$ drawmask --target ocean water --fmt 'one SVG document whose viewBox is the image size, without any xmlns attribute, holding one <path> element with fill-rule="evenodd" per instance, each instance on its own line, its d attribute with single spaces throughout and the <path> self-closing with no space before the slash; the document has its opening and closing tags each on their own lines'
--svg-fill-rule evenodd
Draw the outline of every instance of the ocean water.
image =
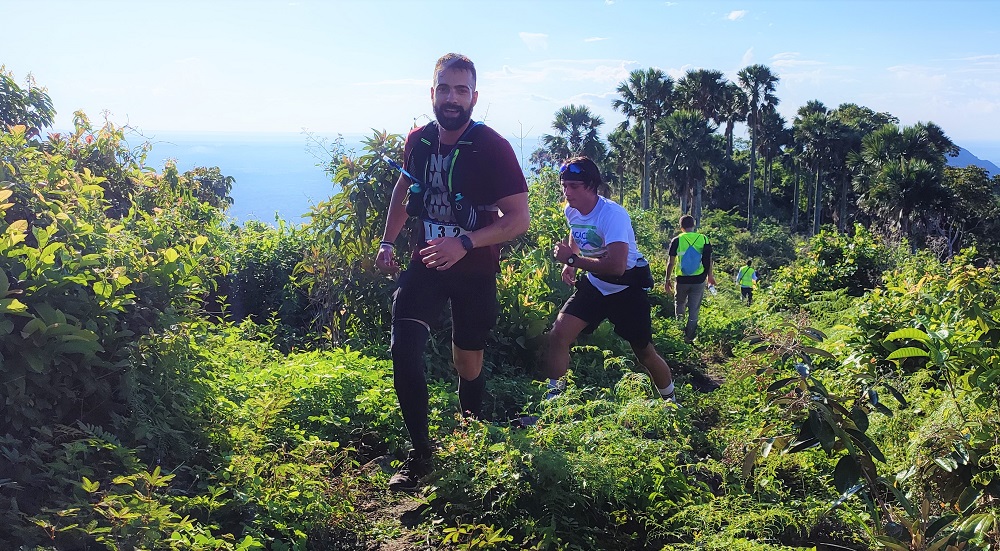
<svg viewBox="0 0 1000 551">
<path fill-rule="evenodd" d="M 178 170 L 182 173 L 195 167 L 218 167 L 223 175 L 235 177 L 235 182 L 231 192 L 234 202 L 228 213 L 238 224 L 252 219 L 273 224 L 277 217 L 291 223 L 309 222 L 304 216 L 312 205 L 327 199 L 336 191 L 331 178 L 322 168 L 330 161 L 329 146 L 324 150 L 320 143 L 330 144 L 338 135 L 308 135 L 304 133 L 166 133 L 160 132 L 128 137 L 133 146 L 148 140 L 153 146 L 147 157 L 147 165 L 160 172 L 169 158 L 175 160 Z M 369 135 L 342 134 L 345 151 L 361 154 L 363 141 Z M 536 147 L 532 138 L 529 151 Z"/>
<path fill-rule="evenodd" d="M 160 172 L 168 159 L 174 159 L 180 173 L 199 166 L 212 167 L 217 165 L 223 175 L 235 178 L 231 194 L 234 202 L 228 213 L 238 224 L 252 219 L 274 224 L 276 216 L 290 223 L 302 223 L 309 220 L 303 216 L 311 206 L 330 197 L 336 191 L 331 179 L 322 169 L 331 157 L 315 140 L 331 141 L 335 136 L 315 136 L 311 138 L 305 134 L 253 133 L 154 133 L 143 136 L 153 145 L 147 157 L 147 165 Z M 344 136 L 345 147 L 360 151 L 361 136 Z"/>
</svg>

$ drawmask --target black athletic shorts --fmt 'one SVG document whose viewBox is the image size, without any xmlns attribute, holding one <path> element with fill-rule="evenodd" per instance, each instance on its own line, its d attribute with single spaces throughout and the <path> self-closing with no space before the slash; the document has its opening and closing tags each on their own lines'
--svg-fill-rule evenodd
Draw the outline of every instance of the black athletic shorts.
<svg viewBox="0 0 1000 551">
<path fill-rule="evenodd" d="M 451 300 L 452 322 L 452 338 L 454 345 L 463 350 L 483 350 L 498 317 L 497 284 L 496 274 L 474 274 L 453 272 L 449 270 L 440 271 L 428 268 L 418 260 L 413 260 L 405 271 L 400 274 L 399 287 L 393 295 L 392 314 L 393 322 L 402 319 L 417 319 L 434 328 L 439 321 L 446 302 Z"/>
<path fill-rule="evenodd" d="M 631 286 L 622 291 L 609 295 L 604 295 L 591 284 L 587 275 L 582 275 L 576 282 L 576 289 L 561 309 L 560 313 L 571 315 L 589 323 L 583 333 L 591 333 L 607 318 L 614 326 L 614 331 L 636 349 L 642 349 L 652 342 L 651 317 L 651 306 L 644 288 Z"/>
</svg>

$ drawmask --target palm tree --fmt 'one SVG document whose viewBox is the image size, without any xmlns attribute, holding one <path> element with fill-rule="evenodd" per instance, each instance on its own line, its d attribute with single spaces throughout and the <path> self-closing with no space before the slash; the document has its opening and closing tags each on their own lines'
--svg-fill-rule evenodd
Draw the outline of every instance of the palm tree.
<svg viewBox="0 0 1000 551">
<path fill-rule="evenodd" d="M 727 98 L 725 94 L 727 82 L 721 71 L 713 70 L 698 69 L 688 71 L 684 77 L 677 81 L 674 92 L 677 98 L 677 104 L 699 112 L 707 119 L 712 121 L 719 126 L 723 121 L 720 114 L 723 110 L 723 104 Z"/>
<path fill-rule="evenodd" d="M 764 160 L 764 183 L 762 187 L 765 201 L 769 201 L 773 172 L 772 161 L 780 153 L 782 148 L 792 141 L 791 133 L 786 127 L 786 120 L 771 106 L 767 106 L 762 111 L 759 127 L 760 131 L 760 137 L 757 144 L 759 153 Z"/>
<path fill-rule="evenodd" d="M 728 81 L 723 88 L 722 97 L 717 115 L 719 124 L 725 123 L 725 128 L 724 133 L 726 144 L 726 157 L 731 160 L 733 152 L 733 143 L 734 125 L 738 122 L 745 122 L 747 118 L 748 105 L 746 96 L 739 86 Z"/>
<path fill-rule="evenodd" d="M 620 83 L 617 89 L 620 99 L 615 99 L 612 106 L 637 124 L 641 122 L 643 130 L 643 185 L 641 195 L 641 204 L 643 209 L 650 209 L 650 142 L 652 125 L 669 111 L 674 81 L 659 69 L 650 68 L 645 71 L 641 70 L 633 70 L 627 80 Z"/>
<path fill-rule="evenodd" d="M 795 140 L 806 164 L 811 167 L 814 178 L 814 187 L 811 204 L 813 211 L 812 235 L 818 234 L 820 228 L 823 193 L 823 177 L 837 170 L 846 157 L 846 151 L 842 146 L 844 142 L 845 126 L 838 120 L 831 117 L 822 103 L 812 107 L 808 105 L 800 110 L 800 115 L 796 117 L 794 132 Z"/>
<path fill-rule="evenodd" d="M 738 76 L 739 84 L 746 95 L 748 107 L 747 121 L 750 129 L 751 139 L 749 180 L 748 191 L 748 229 L 752 229 L 753 219 L 753 197 L 755 182 L 757 139 L 759 139 L 760 125 L 763 110 L 768 107 L 772 108 L 776 106 L 779 100 L 774 93 L 779 78 L 771 72 L 766 65 L 756 64 L 747 67 L 739 71 Z"/>
<path fill-rule="evenodd" d="M 627 183 L 637 176 L 641 178 L 641 174 L 636 170 L 643 152 L 642 139 L 634 127 L 630 129 L 622 125 L 608 135 L 608 140 L 610 147 L 608 162 L 618 189 L 619 204 L 624 204 L 624 193 Z"/>
<path fill-rule="evenodd" d="M 847 153 L 841 158 L 845 161 L 849 158 L 857 155 L 860 151 L 863 138 L 887 124 L 897 124 L 899 119 L 887 113 L 877 113 L 869 108 L 846 102 L 830 112 L 830 116 L 841 122 L 845 130 L 841 147 Z M 849 164 L 845 162 L 838 168 L 835 180 L 839 181 L 840 193 L 839 206 L 837 218 L 838 228 L 844 233 L 848 227 L 848 218 L 856 216 L 856 208 L 851 208 L 857 204 L 857 195 L 853 193 L 852 182 L 854 175 Z"/>
<path fill-rule="evenodd" d="M 924 221 L 948 209 L 953 197 L 944 184 L 945 154 L 955 150 L 955 146 L 937 125 L 930 123 L 919 123 L 902 129 L 891 123 L 863 138 L 860 154 L 852 157 L 857 173 L 855 188 L 864 190 L 859 201 L 861 208 L 879 217 L 882 223 L 902 237 L 913 238 L 912 222 Z M 916 244 L 911 240 L 911 249 Z"/>
<path fill-rule="evenodd" d="M 684 109 L 675 112 L 657 122 L 656 130 L 662 144 L 661 157 L 667 161 L 666 173 L 668 177 L 677 183 L 681 213 L 692 214 L 696 221 L 700 221 L 702 210 L 702 194 L 709 166 L 722 160 L 723 156 L 723 138 L 714 134 L 717 128 L 698 111 Z"/>
<path fill-rule="evenodd" d="M 545 135 L 541 136 L 542 143 L 554 159 L 562 159 L 585 154 L 597 163 L 601 163 L 606 154 L 606 147 L 599 136 L 599 129 L 604 123 L 602 118 L 592 113 L 588 107 L 571 104 L 558 109 L 551 127 L 557 131 L 555 135 Z"/>
</svg>

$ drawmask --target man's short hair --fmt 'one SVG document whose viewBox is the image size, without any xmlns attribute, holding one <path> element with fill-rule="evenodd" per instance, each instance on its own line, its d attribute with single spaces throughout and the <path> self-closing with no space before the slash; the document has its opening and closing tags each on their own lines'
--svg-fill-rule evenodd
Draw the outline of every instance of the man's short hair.
<svg viewBox="0 0 1000 551">
<path fill-rule="evenodd" d="M 433 82 L 437 85 L 437 78 L 441 71 L 446 70 L 462 70 L 470 72 L 472 76 L 474 86 L 477 78 L 476 70 L 473 62 L 466 56 L 456 53 L 448 53 L 438 59 L 434 69 Z"/>
<path fill-rule="evenodd" d="M 600 190 L 603 184 L 603 180 L 599 168 L 593 160 L 585 156 L 577 156 L 566 160 L 560 167 L 560 180 L 573 180 L 582 181 L 587 189 Z"/>
<path fill-rule="evenodd" d="M 694 217 L 690 215 L 683 215 L 680 219 L 680 224 L 683 229 L 688 230 L 694 230 L 696 223 Z"/>
</svg>

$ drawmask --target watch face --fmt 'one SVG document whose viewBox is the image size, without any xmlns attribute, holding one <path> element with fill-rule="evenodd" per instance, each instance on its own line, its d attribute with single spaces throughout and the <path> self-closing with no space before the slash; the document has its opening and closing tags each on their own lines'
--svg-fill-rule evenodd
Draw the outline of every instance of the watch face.
<svg viewBox="0 0 1000 551">
<path fill-rule="evenodd" d="M 567 260 L 567 264 L 571 266 L 574 265 L 576 257 L 573 255 L 571 255 Z"/>
</svg>

